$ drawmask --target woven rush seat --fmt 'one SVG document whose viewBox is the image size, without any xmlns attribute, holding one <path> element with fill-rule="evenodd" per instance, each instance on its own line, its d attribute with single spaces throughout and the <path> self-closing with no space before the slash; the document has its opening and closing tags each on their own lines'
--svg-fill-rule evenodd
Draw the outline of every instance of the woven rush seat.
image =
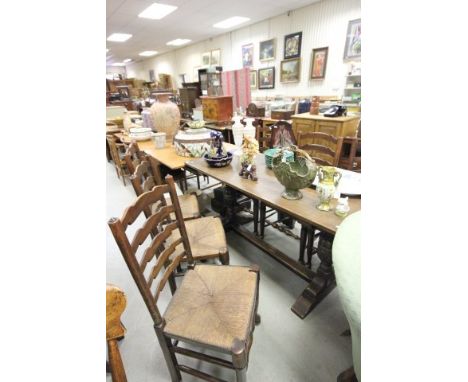
<svg viewBox="0 0 468 382">
<path fill-rule="evenodd" d="M 252 271 L 250 267 L 236 266 L 222 266 L 198 264 L 194 270 L 189 270 L 184 277 L 180 286 L 174 295 L 163 316 L 166 324 L 163 330 L 168 335 L 177 339 L 199 342 L 218 349 L 224 352 L 230 352 L 234 339 L 247 342 L 254 325 L 255 307 L 255 297 L 257 293 L 257 272 Z"/>
<path fill-rule="evenodd" d="M 216 256 L 226 251 L 227 251 L 227 246 L 224 228 L 220 219 L 216 217 L 203 217 L 198 219 L 186 220 L 185 225 L 190 246 L 194 259 L 199 259 L 205 257 Z M 175 230 L 171 235 L 167 242 L 171 243 L 179 238 L 180 234 L 178 230 Z M 179 246 L 176 250 L 173 256 L 180 254 L 184 250 Z"/>
<path fill-rule="evenodd" d="M 199 217 L 200 215 L 197 197 L 192 194 L 182 194 L 178 196 L 178 197 L 182 213 L 184 219 L 190 219 Z M 170 196 L 165 196 L 165 200 L 168 206 L 172 204 Z M 157 210 L 159 206 L 153 204 L 152 211 L 153 213 Z M 170 219 L 173 220 L 176 218 L 174 213 L 170 213 Z"/>
</svg>

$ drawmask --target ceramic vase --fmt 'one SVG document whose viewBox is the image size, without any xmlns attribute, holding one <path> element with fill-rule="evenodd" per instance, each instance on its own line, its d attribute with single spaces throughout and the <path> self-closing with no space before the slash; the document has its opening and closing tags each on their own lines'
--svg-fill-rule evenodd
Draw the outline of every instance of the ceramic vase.
<svg viewBox="0 0 468 382">
<path fill-rule="evenodd" d="M 319 203 L 317 206 L 318 209 L 322 211 L 330 211 L 330 202 L 333 197 L 335 193 L 336 188 L 342 175 L 335 167 L 331 166 L 323 166 L 318 169 L 317 175 L 319 179 L 316 189 L 319 195 Z"/>
<path fill-rule="evenodd" d="M 241 122 L 242 116 L 237 115 L 231 119 L 235 122 L 234 123 L 232 127 L 232 132 L 234 140 L 235 145 L 240 148 L 242 144 L 243 141 L 244 127 Z"/>
<path fill-rule="evenodd" d="M 244 133 L 243 131 L 244 136 L 248 136 L 252 138 L 255 138 L 256 133 L 256 129 L 254 125 L 253 127 L 254 118 L 245 118 L 244 121 L 246 122 L 246 126 L 244 128 Z"/>
<path fill-rule="evenodd" d="M 158 101 L 153 104 L 150 109 L 153 122 L 157 132 L 166 132 L 166 138 L 168 141 L 172 141 L 179 128 L 181 115 L 178 106 L 169 100 L 169 96 L 165 94 L 159 94 L 158 97 Z"/>
</svg>

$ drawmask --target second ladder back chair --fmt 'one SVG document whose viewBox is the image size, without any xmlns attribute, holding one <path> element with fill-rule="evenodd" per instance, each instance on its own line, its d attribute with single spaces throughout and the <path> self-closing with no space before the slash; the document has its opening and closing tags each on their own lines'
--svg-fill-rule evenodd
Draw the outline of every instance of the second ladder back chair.
<svg viewBox="0 0 468 382">
<path fill-rule="evenodd" d="M 246 373 L 255 324 L 261 322 L 257 314 L 259 289 L 259 266 L 226 266 L 195 264 L 186 229 L 177 197 L 173 177 L 166 177 L 167 184 L 157 186 L 139 196 L 135 202 L 125 210 L 121 218 L 111 218 L 108 223 L 113 235 L 150 314 L 153 320 L 155 332 L 163 353 L 172 381 L 182 381 L 181 372 L 189 374 L 208 381 L 221 381 L 220 379 L 198 370 L 179 363 L 177 354 L 225 367 L 235 371 L 237 382 L 246 381 Z M 158 301 L 169 279 L 173 279 L 174 271 L 184 258 L 188 263 L 188 270 L 163 313 L 159 310 Z M 127 232 L 127 228 L 138 220 L 144 211 L 149 209 L 168 192 L 173 204 L 162 206 L 146 218 L 132 238 Z M 179 345 L 179 343 L 189 344 L 227 354 L 229 359 L 211 356 Z M 177 230 L 180 236 L 168 246 L 164 246 L 165 241 Z M 174 212 L 176 220 L 167 224 L 167 218 Z M 157 229 L 158 233 L 153 237 L 149 236 Z"/>
<path fill-rule="evenodd" d="M 163 183 L 160 177 L 158 166 L 153 163 L 153 159 L 147 155 L 136 168 L 130 179 L 136 194 L 138 196 L 145 192 L 152 190 L 154 186 L 159 185 Z M 200 215 L 198 201 L 196 196 L 192 194 L 184 194 L 178 196 L 179 201 L 184 219 L 200 218 Z M 166 204 L 170 204 L 170 198 L 168 195 L 165 199 Z"/>
<path fill-rule="evenodd" d="M 126 145 L 122 143 L 118 143 L 113 135 L 106 135 L 106 139 L 108 143 L 110 154 L 115 166 L 118 178 L 122 177 L 124 185 L 126 185 L 125 181 L 125 177 L 128 176 L 128 171 L 126 163 L 123 157 L 123 153 L 124 153 L 126 149 Z"/>
<path fill-rule="evenodd" d="M 338 137 L 322 132 L 299 132 L 298 137 L 298 147 L 303 150 L 309 153 L 312 159 L 319 165 L 338 166 L 343 142 L 343 137 Z"/>
</svg>

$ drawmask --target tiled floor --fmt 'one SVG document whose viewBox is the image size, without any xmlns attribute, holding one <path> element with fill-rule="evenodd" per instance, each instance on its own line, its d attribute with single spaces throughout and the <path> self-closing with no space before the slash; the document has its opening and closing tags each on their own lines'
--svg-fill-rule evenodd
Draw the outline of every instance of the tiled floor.
<svg viewBox="0 0 468 382">
<path fill-rule="evenodd" d="M 304 281 L 280 265 L 266 254 L 232 232 L 227 232 L 231 264 L 236 265 L 259 264 L 261 271 L 260 296 L 259 312 L 262 318 L 262 324 L 255 329 L 247 377 L 249 381 L 262 382 L 306 381 L 323 382 L 335 381 L 338 374 L 352 364 L 350 337 L 341 337 L 341 333 L 349 327 L 341 307 L 336 288 L 307 318 L 301 320 L 289 310 L 296 298 L 307 285 Z M 108 228 L 107 233 L 107 282 L 115 284 L 125 291 L 127 298 L 127 307 L 122 317 L 123 322 L 127 329 L 126 337 L 119 345 L 127 376 L 128 382 L 163 381 L 170 381 L 170 377 L 154 332 L 151 319 L 147 310 Z M 122 182 L 117 177 L 112 164 L 107 163 L 107 217 L 120 216 L 125 208 L 136 198 L 131 185 L 124 187 Z M 271 228 L 267 228 L 266 237 L 269 242 L 295 258 L 298 251 L 298 241 L 286 236 Z M 235 377 L 232 371 L 184 358 L 184 364 L 202 369 L 229 381 L 234 381 Z M 169 299 L 169 293 L 161 295 L 160 300 L 164 306 Z M 195 381 L 198 379 L 182 373 L 183 381 Z M 199 198 L 202 206 L 209 202 L 207 194 Z M 108 374 L 107 381 L 112 380 Z"/>
</svg>

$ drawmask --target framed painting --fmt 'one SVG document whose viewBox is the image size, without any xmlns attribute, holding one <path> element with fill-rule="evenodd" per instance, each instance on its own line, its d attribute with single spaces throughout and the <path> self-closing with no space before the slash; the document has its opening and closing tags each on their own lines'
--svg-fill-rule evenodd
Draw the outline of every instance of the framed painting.
<svg viewBox="0 0 468 382">
<path fill-rule="evenodd" d="M 282 60 L 280 66 L 280 82 L 284 83 L 291 82 L 300 82 L 300 58 L 294 58 L 296 59 Z"/>
<path fill-rule="evenodd" d="M 242 45 L 242 61 L 243 67 L 249 67 L 253 66 L 253 44 Z"/>
<path fill-rule="evenodd" d="M 287 59 L 300 57 L 301 52 L 302 32 L 295 32 L 297 33 L 290 34 L 285 36 L 284 41 L 284 57 L 285 61 Z"/>
<path fill-rule="evenodd" d="M 258 89 L 273 89 L 275 86 L 275 67 L 270 67 L 266 68 L 258 69 Z"/>
<path fill-rule="evenodd" d="M 328 47 L 319 48 L 313 49 L 311 61 L 311 72 L 310 79 L 324 79 L 325 77 L 328 53 Z"/>
<path fill-rule="evenodd" d="M 210 64 L 211 52 L 205 52 L 203 53 L 202 54 L 202 65 L 205 66 L 209 66 Z"/>
<path fill-rule="evenodd" d="M 211 53 L 210 61 L 210 65 L 220 65 L 221 61 L 221 50 L 219 49 L 215 49 L 217 50 L 212 50 Z"/>
<path fill-rule="evenodd" d="M 257 89 L 257 70 L 251 70 L 250 73 L 250 88 L 253 89 Z"/>
<path fill-rule="evenodd" d="M 344 56 L 344 60 L 360 59 L 361 55 L 361 19 L 358 19 L 349 21 L 348 26 L 345 45 Z"/>
<path fill-rule="evenodd" d="M 266 61 L 275 59 L 275 55 L 276 39 L 272 39 L 260 42 L 259 47 L 259 60 L 262 61 Z"/>
</svg>

